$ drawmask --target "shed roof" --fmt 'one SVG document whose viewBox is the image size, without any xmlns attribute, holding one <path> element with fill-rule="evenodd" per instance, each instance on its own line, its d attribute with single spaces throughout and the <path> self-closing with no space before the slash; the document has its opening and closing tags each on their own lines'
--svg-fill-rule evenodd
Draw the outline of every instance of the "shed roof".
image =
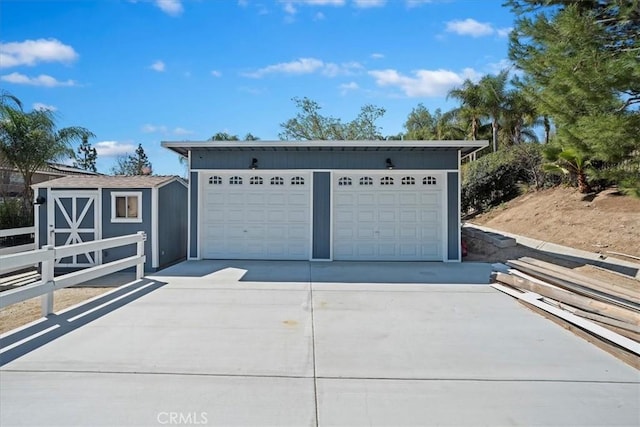
<svg viewBox="0 0 640 427">
<path fill-rule="evenodd" d="M 152 176 L 148 175 L 134 176 L 103 176 L 68 176 L 39 183 L 32 186 L 34 188 L 149 188 L 160 187 L 167 184 L 172 181 L 177 180 L 186 185 L 180 177 L 176 176 Z"/>
<path fill-rule="evenodd" d="M 470 141 L 388 141 L 384 140 L 366 141 L 324 141 L 162 141 L 162 146 L 186 157 L 190 150 L 218 151 L 354 151 L 460 151 L 463 157 L 488 146 L 488 141 L 484 140 Z"/>
</svg>

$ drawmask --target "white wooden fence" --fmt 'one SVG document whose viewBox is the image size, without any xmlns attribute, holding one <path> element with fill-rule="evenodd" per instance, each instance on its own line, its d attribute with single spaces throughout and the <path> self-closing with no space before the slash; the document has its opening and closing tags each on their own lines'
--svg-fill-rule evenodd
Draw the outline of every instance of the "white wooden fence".
<svg viewBox="0 0 640 427">
<path fill-rule="evenodd" d="M 36 264 L 41 263 L 41 278 L 39 282 L 0 293 L 0 308 L 39 296 L 42 296 L 42 315 L 46 316 L 53 312 L 53 291 L 72 286 L 128 268 L 136 266 L 136 279 L 141 279 L 144 274 L 144 263 L 146 258 L 144 254 L 144 243 L 147 237 L 143 231 L 135 234 L 70 245 L 55 247 L 49 244 L 40 249 L 10 255 L 0 256 L 0 274 Z M 83 254 L 133 244 L 137 245 L 136 255 L 85 269 L 54 277 L 54 268 L 55 260 L 78 254 Z"/>
<path fill-rule="evenodd" d="M 0 230 L 0 238 L 3 238 L 35 233 L 35 227 L 32 226 L 30 227 L 17 228 Z M 0 248 L 0 256 L 5 255 L 27 251 L 34 250 L 36 245 L 33 243 L 29 243 L 21 245 Z"/>
</svg>

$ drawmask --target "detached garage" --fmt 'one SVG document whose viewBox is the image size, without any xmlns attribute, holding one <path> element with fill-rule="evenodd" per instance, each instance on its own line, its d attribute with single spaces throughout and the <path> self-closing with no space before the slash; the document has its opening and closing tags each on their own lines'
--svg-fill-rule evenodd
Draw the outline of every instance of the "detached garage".
<svg viewBox="0 0 640 427">
<path fill-rule="evenodd" d="M 163 146 L 187 158 L 189 162 L 188 258 L 195 259 L 323 260 L 376 261 L 460 261 L 460 211 L 459 166 L 462 158 L 487 146 L 487 141 L 367 141 L 231 142 L 207 141 L 203 142 L 162 142 Z"/>
</svg>

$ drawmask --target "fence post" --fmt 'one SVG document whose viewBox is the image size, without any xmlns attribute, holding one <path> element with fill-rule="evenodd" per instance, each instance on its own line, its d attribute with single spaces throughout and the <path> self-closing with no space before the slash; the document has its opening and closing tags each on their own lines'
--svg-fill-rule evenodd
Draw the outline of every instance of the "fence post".
<svg viewBox="0 0 640 427">
<path fill-rule="evenodd" d="M 46 259 L 41 264 L 41 279 L 43 284 L 46 284 L 54 280 L 55 253 L 53 245 L 44 245 L 43 249 L 47 250 Z M 41 296 L 41 311 L 43 318 L 54 312 L 53 311 L 54 292 L 52 291 Z"/>
<path fill-rule="evenodd" d="M 146 235 L 143 231 L 139 231 L 137 234 L 142 237 L 142 240 L 137 242 L 137 256 L 140 257 L 144 256 L 144 243 L 146 240 Z M 144 264 L 143 262 L 136 264 L 136 279 L 141 279 L 144 275 Z"/>
</svg>

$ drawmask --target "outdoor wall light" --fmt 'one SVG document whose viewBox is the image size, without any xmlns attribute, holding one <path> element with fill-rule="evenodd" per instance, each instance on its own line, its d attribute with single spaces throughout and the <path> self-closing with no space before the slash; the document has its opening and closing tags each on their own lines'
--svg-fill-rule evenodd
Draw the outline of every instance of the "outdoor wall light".
<svg viewBox="0 0 640 427">
<path fill-rule="evenodd" d="M 46 201 L 45 197 L 41 196 L 38 196 L 36 199 L 34 204 L 37 205 L 41 205 L 45 203 Z"/>
<path fill-rule="evenodd" d="M 387 168 L 388 169 L 390 170 L 394 168 L 395 167 L 391 159 L 389 158 L 387 158 L 385 163 Z"/>
<path fill-rule="evenodd" d="M 254 170 L 258 168 L 258 160 L 257 158 L 253 158 L 250 167 L 250 169 Z"/>
</svg>

